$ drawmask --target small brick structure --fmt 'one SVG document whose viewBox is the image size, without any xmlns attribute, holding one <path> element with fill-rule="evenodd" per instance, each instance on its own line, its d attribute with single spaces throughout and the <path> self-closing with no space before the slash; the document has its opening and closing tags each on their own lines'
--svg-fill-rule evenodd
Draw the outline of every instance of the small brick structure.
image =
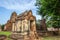
<svg viewBox="0 0 60 40">
<path fill-rule="evenodd" d="M 0 40 L 6 40 L 7 38 L 7 36 L 5 35 L 0 35 Z"/>
<path fill-rule="evenodd" d="M 46 20 L 44 19 L 42 19 L 40 24 L 41 26 L 41 28 L 40 29 L 44 31 L 47 31 L 46 22 Z"/>
<path fill-rule="evenodd" d="M 47 36 L 48 35 L 47 32 L 46 21 L 47 20 L 43 19 L 41 20 L 40 21 L 40 27 L 36 29 L 38 29 L 37 32 L 39 36 Z"/>
</svg>

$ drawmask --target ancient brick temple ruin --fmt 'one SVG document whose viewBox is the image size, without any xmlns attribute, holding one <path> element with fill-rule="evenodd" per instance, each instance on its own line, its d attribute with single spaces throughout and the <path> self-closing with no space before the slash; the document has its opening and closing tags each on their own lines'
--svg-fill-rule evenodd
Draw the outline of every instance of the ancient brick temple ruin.
<svg viewBox="0 0 60 40">
<path fill-rule="evenodd" d="M 31 39 L 32 40 L 37 36 L 36 33 L 37 35 L 36 30 L 36 17 L 32 15 L 32 11 L 30 10 L 28 11 L 26 11 L 18 15 L 17 14 L 16 12 L 13 12 L 11 16 L 10 20 L 8 20 L 5 26 L 4 30 L 15 32 L 19 33 L 28 34 L 32 37 L 30 37 Z"/>
</svg>

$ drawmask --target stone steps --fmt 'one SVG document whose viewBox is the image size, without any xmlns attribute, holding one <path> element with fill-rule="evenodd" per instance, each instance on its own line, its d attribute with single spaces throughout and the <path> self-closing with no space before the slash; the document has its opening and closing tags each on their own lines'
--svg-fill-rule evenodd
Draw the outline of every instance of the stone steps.
<svg viewBox="0 0 60 40">
<path fill-rule="evenodd" d="M 36 38 L 32 37 L 32 39 L 31 38 L 31 36 L 29 35 L 24 35 L 20 33 L 12 33 L 10 37 L 10 38 L 14 40 L 38 40 Z"/>
<path fill-rule="evenodd" d="M 29 39 L 28 35 L 22 35 L 19 33 L 14 33 L 12 34 L 11 34 L 10 38 L 14 40 L 16 39 L 17 40 L 29 40 Z"/>
</svg>

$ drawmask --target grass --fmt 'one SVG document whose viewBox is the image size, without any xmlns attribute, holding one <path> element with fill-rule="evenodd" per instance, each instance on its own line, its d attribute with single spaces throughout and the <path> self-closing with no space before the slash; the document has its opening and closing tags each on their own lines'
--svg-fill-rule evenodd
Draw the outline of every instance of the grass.
<svg viewBox="0 0 60 40">
<path fill-rule="evenodd" d="M 60 36 L 49 36 L 47 37 L 42 37 L 42 40 L 60 40 Z M 11 35 L 11 32 L 6 31 L 2 31 L 1 30 L 0 35 L 4 35 L 8 36 Z M 8 40 L 12 40 L 10 39 L 8 38 Z"/>
<path fill-rule="evenodd" d="M 51 36 L 47 37 L 43 37 L 42 36 L 43 40 L 60 40 L 60 36 Z"/>
<path fill-rule="evenodd" d="M 1 30 L 0 35 L 4 35 L 8 36 L 11 35 L 11 32 L 6 31 L 2 31 Z"/>
<path fill-rule="evenodd" d="M 5 36 L 9 37 L 10 34 L 11 36 L 11 32 L 6 31 L 2 31 L 1 30 L 0 35 L 7 35 Z M 7 40 L 12 40 L 10 38 L 7 38 Z"/>
</svg>

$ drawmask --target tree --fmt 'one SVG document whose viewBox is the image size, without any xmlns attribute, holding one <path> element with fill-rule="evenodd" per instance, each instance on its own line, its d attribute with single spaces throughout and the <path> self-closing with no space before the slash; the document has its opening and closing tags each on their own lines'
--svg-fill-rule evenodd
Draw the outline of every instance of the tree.
<svg viewBox="0 0 60 40">
<path fill-rule="evenodd" d="M 47 20 L 46 22 L 47 22 L 48 25 L 54 26 L 53 25 L 56 26 L 56 25 L 59 26 L 58 24 L 60 24 L 59 21 L 56 20 L 60 20 L 60 0 L 36 0 L 36 6 L 38 6 L 38 8 L 37 8 L 38 10 L 37 11 L 39 15 L 41 15 L 42 18 L 45 18 Z M 51 23 L 49 23 L 50 21 Z M 50 20 L 48 21 L 48 20 Z M 56 23 L 55 23 L 56 22 Z M 49 24 L 48 23 L 49 23 Z M 54 24 L 55 24 L 55 25 Z"/>
<path fill-rule="evenodd" d="M 3 25 L 5 24 L 1 25 L 2 30 L 4 30 L 4 26 L 6 25 Z"/>
</svg>

